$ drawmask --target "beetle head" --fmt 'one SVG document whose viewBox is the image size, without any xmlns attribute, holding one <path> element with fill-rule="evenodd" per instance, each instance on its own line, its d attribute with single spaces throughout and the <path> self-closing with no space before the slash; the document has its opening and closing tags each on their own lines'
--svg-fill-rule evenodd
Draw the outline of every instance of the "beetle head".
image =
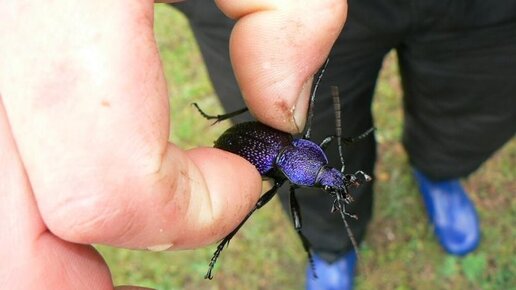
<svg viewBox="0 0 516 290">
<path fill-rule="evenodd" d="M 334 195 L 338 192 L 344 191 L 346 185 L 345 176 L 338 170 L 334 168 L 325 166 L 321 168 L 321 169 L 318 175 L 317 184 L 325 191 L 333 195 Z"/>
<path fill-rule="evenodd" d="M 364 183 L 371 181 L 373 179 L 362 171 L 358 171 L 354 174 L 344 174 L 340 171 L 334 168 L 330 167 L 324 166 L 321 170 L 318 175 L 317 184 L 325 191 L 333 195 L 340 195 L 345 198 L 348 198 L 348 188 L 353 187 L 355 188 Z"/>
</svg>

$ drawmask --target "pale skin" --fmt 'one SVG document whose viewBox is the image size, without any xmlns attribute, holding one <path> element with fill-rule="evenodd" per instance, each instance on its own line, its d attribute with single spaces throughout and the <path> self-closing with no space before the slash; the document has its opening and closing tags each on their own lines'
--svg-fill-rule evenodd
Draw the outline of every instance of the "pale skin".
<svg viewBox="0 0 516 290">
<path fill-rule="evenodd" d="M 160 250 L 190 249 L 208 245 L 222 238 L 240 222 L 257 200 L 261 191 L 261 178 L 252 165 L 238 156 L 213 148 L 182 149 L 169 142 L 169 108 L 166 84 L 153 34 L 153 1 L 145 0 L 36 1 L 18 0 L 0 0 L 0 157 L 0 284 L 7 289 L 110 289 L 114 288 L 108 266 L 90 244 L 103 244 L 117 247 Z M 346 14 L 345 0 L 249 1 L 219 0 L 217 5 L 229 16 L 238 20 L 231 39 L 231 54 L 233 66 L 246 101 L 254 116 L 266 124 L 288 132 L 301 131 L 304 125 L 312 75 L 324 61 L 344 22 Z M 137 286 L 118 286 L 126 290 Z"/>
</svg>

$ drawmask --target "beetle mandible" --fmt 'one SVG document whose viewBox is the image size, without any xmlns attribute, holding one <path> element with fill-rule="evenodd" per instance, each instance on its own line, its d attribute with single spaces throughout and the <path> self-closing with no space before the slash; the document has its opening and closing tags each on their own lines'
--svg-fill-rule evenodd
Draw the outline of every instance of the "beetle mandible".
<svg viewBox="0 0 516 290">
<path fill-rule="evenodd" d="M 266 204 L 273 198 L 277 191 L 286 181 L 290 181 L 290 206 L 294 227 L 308 256 L 309 263 L 314 268 L 309 240 L 300 232 L 302 228 L 300 210 L 295 194 L 295 189 L 299 187 L 315 187 L 320 188 L 331 195 L 335 199 L 331 210 L 340 212 L 351 241 L 356 252 L 358 247 L 347 222 L 345 216 L 356 217 L 345 212 L 345 204 L 350 203 L 353 199 L 349 192 L 349 187 L 356 187 L 371 180 L 370 176 L 361 171 L 351 174 L 344 174 L 344 162 L 342 152 L 342 142 L 349 144 L 364 138 L 374 131 L 373 127 L 355 138 L 342 138 L 341 134 L 340 113 L 340 104 L 337 87 L 331 87 L 335 110 L 336 134 L 325 138 L 321 143 L 317 144 L 310 140 L 311 128 L 316 91 L 328 62 L 327 60 L 320 73 L 311 95 L 307 123 L 307 129 L 302 138 L 295 138 L 289 134 L 270 127 L 257 121 L 253 121 L 236 124 L 225 131 L 214 143 L 214 147 L 237 154 L 253 164 L 262 176 L 273 180 L 273 187 L 263 194 L 253 208 L 246 216 L 242 222 L 219 243 L 210 262 L 205 278 L 212 279 L 212 270 L 220 254 L 224 248 L 253 213 Z M 340 159 L 342 166 L 340 170 L 328 166 L 328 160 L 324 151 L 329 143 L 337 139 Z M 195 102 L 194 105 L 205 119 L 215 119 L 214 124 L 246 112 L 247 107 L 224 115 L 211 116 L 202 111 Z"/>
</svg>

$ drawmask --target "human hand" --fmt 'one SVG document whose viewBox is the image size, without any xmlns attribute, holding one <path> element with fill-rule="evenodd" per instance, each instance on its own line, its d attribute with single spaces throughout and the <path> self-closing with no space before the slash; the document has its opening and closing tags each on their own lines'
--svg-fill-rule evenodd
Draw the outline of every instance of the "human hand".
<svg viewBox="0 0 516 290">
<path fill-rule="evenodd" d="M 267 125 L 292 133 L 301 132 L 304 128 L 313 76 L 325 61 L 334 42 L 340 33 L 347 15 L 347 2 L 340 0 L 324 0 L 320 1 L 306 0 L 286 0 L 282 1 L 266 0 L 237 1 L 232 0 L 215 0 L 225 14 L 237 20 L 231 35 L 230 52 L 235 74 L 247 105 L 256 118 Z"/>
<path fill-rule="evenodd" d="M 111 289 L 112 285 L 109 270 L 100 256 L 90 245 L 95 243 L 127 248 L 174 249 L 194 248 L 211 243 L 223 237 L 237 225 L 258 199 L 261 184 L 260 177 L 254 168 L 240 157 L 212 148 L 200 148 L 184 151 L 168 142 L 169 116 L 166 87 L 152 30 L 153 7 L 150 1 L 89 1 L 72 4 L 65 0 L 46 3 L 19 0 L 0 4 L 0 17 L 3 23 L 0 30 L 0 186 L 0 259 L 10 262 L 0 264 L 0 284 L 11 289 Z M 235 68 L 247 63 L 234 57 Z M 250 106 L 260 113 L 260 103 L 254 105 L 251 101 Z M 238 45 L 238 35 L 245 32 L 236 32 L 233 46 Z M 241 80 L 242 87 L 249 87 L 245 78 Z M 314 72 L 319 64 L 313 64 Z"/>
</svg>

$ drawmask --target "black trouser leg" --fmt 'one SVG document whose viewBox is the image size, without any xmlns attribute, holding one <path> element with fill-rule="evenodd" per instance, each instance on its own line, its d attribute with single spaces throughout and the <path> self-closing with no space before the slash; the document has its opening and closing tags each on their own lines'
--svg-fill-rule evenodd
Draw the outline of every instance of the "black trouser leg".
<svg viewBox="0 0 516 290">
<path fill-rule="evenodd" d="M 339 86 L 341 99 L 343 136 L 356 136 L 372 126 L 370 106 L 376 80 L 384 55 L 392 48 L 398 48 L 405 95 L 406 119 L 403 142 L 408 152 L 412 164 L 433 178 L 453 178 L 465 175 L 474 170 L 505 142 L 514 135 L 516 123 L 515 103 L 516 47 L 515 2 L 511 0 L 493 3 L 485 1 L 367 1 L 349 0 L 348 20 L 330 56 L 330 62 L 321 83 L 316 102 L 312 139 L 317 143 L 334 133 L 333 107 L 329 90 L 330 84 Z M 244 104 L 230 66 L 228 47 L 229 37 L 233 22 L 220 13 L 213 2 L 191 0 L 178 5 L 187 15 L 202 51 L 211 79 L 225 109 L 230 112 L 240 109 Z M 328 261 L 332 261 L 352 248 L 339 216 L 331 213 L 332 199 L 317 189 L 299 189 L 298 197 L 304 221 L 303 232 L 312 244 L 315 252 Z M 376 156 L 375 142 L 372 137 L 343 149 L 347 172 L 362 170 L 372 175 Z M 355 192 L 355 201 L 348 209 L 350 213 L 358 216 L 358 221 L 350 220 L 350 225 L 357 241 L 362 240 L 372 213 L 372 183 L 366 183 Z M 337 150 L 334 143 L 326 151 L 333 166 L 340 168 Z M 284 191 L 280 196 L 284 206 L 288 209 L 288 195 Z M 247 117 L 241 116 L 234 121 L 240 122 Z M 380 131 L 383 124 L 376 124 Z"/>
<path fill-rule="evenodd" d="M 516 1 L 509 0 L 489 4 L 485 2 L 443 1 L 446 5 L 433 7 L 440 20 L 433 23 L 423 23 L 418 31 L 407 37 L 398 50 L 405 95 L 405 123 L 403 143 L 408 153 L 412 164 L 433 179 L 452 179 L 466 176 L 475 170 L 500 147 L 514 136 L 516 129 Z"/>
</svg>

